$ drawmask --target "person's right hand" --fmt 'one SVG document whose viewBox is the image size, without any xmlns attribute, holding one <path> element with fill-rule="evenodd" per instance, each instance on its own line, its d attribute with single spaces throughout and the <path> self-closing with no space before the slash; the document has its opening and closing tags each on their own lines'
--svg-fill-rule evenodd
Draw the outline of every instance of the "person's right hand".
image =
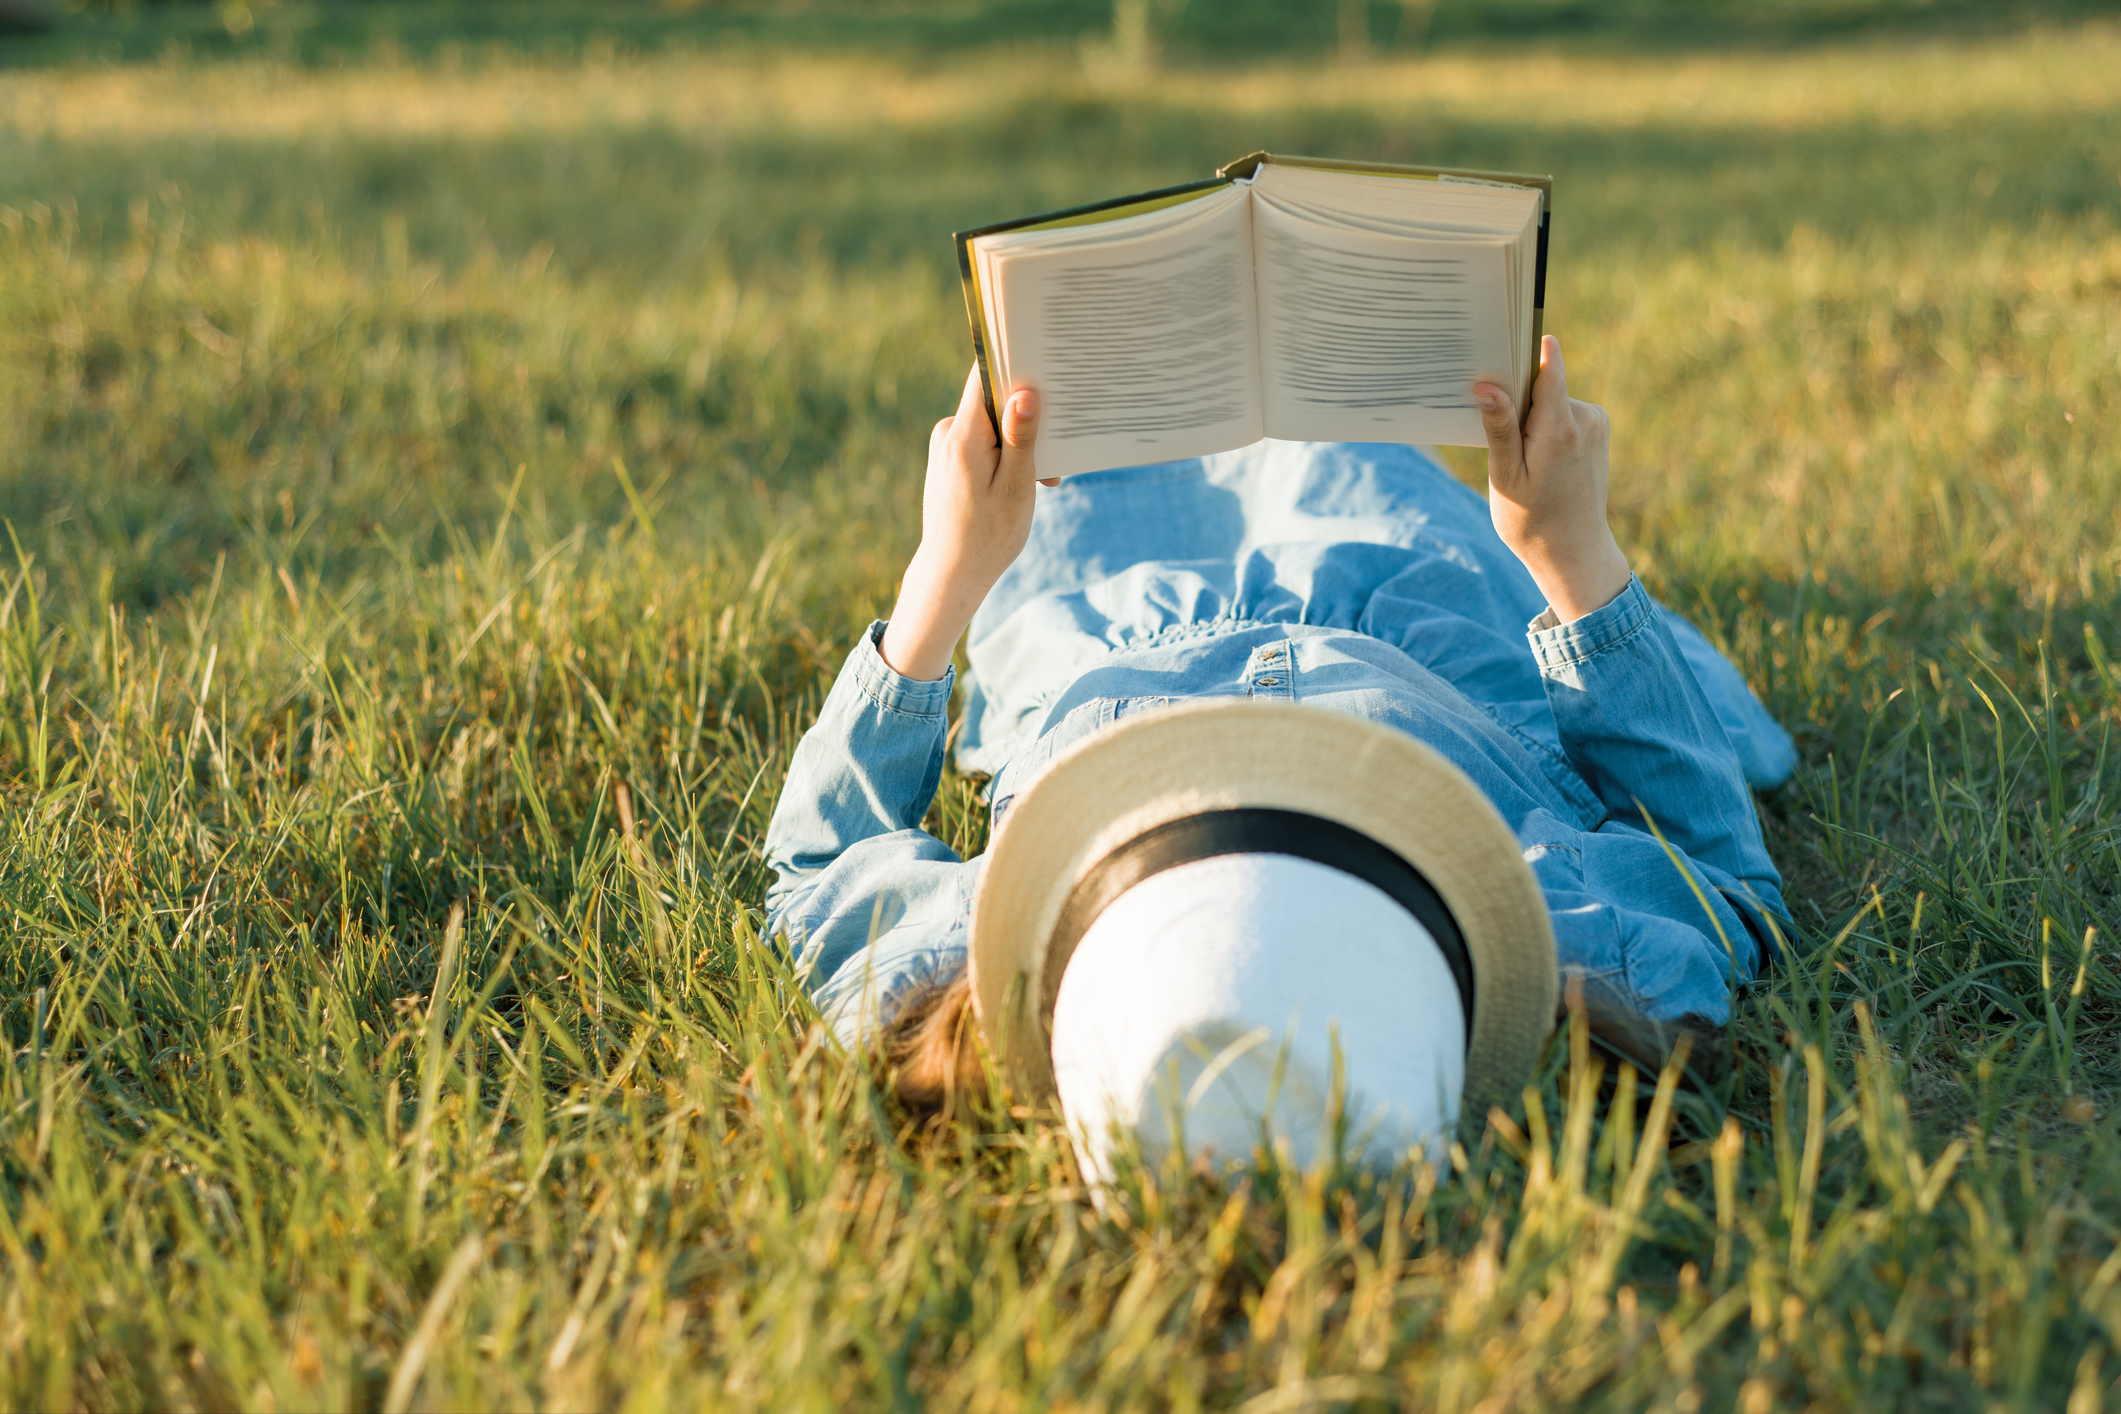
<svg viewBox="0 0 2121 1414">
<path fill-rule="evenodd" d="M 1569 399 L 1559 341 L 1550 335 L 1542 341 L 1540 370 L 1532 385 L 1530 414 L 1521 421 L 1509 391 L 1486 381 L 1473 387 L 1489 448 L 1489 505 L 1498 535 L 1528 569 L 1560 622 L 1570 622 L 1608 604 L 1628 586 L 1632 572 L 1610 529 L 1607 513 L 1609 419 L 1602 407 Z"/>
<path fill-rule="evenodd" d="M 1027 543 L 1035 500 L 1032 450 L 1037 433 L 1038 397 L 1032 389 L 1015 389 L 1005 402 L 999 443 L 985 411 L 982 383 L 976 366 L 968 377 L 957 412 L 932 429 L 924 492 L 922 541 L 907 571 L 880 649 L 887 664 L 903 676 L 924 680 L 939 679 L 947 668 L 956 644 L 987 594 Z"/>
</svg>

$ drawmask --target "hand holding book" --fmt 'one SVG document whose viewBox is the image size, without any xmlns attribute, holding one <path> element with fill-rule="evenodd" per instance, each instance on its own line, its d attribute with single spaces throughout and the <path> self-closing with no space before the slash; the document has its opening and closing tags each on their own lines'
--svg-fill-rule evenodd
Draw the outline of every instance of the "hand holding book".
<svg viewBox="0 0 2121 1414">
<path fill-rule="evenodd" d="M 1538 337 L 1545 282 L 1549 179 L 1285 159 L 1279 170 L 1258 153 L 1193 186 L 958 235 L 976 361 L 956 414 L 933 429 L 923 504 L 923 535 L 879 648 L 887 664 L 908 678 L 940 679 L 966 626 L 1029 536 L 1037 479 L 1230 449 L 1269 437 L 1487 444 L 1493 523 L 1565 622 L 1601 607 L 1626 587 L 1631 574 L 1606 521 L 1607 423 L 1602 409 L 1568 399 L 1558 342 Z"/>
<path fill-rule="evenodd" d="M 947 670 L 954 647 L 986 596 L 1027 542 L 1035 503 L 1037 472 L 1032 456 L 1042 414 L 1039 395 L 1019 388 L 1006 400 L 999 440 L 983 411 L 978 369 L 969 375 L 957 413 L 934 428 L 923 496 L 923 540 L 908 568 L 880 649 L 887 665 L 906 677 L 935 681 Z M 1609 419 L 1601 407 L 1569 399 L 1559 341 L 1549 337 L 1540 344 L 1541 364 L 1524 418 L 1507 389 L 1487 381 L 1471 388 L 1489 448 L 1489 507 L 1500 539 L 1528 568 L 1560 622 L 1573 621 L 1607 604 L 1627 586 L 1632 573 L 1607 521 Z"/>
<path fill-rule="evenodd" d="M 1474 387 L 1489 448 L 1489 504 L 1497 534 L 1531 573 L 1559 622 L 1571 622 L 1608 604 L 1628 585 L 1632 571 L 1610 528 L 1607 512 L 1609 419 L 1602 407 L 1569 398 L 1559 340 L 1547 335 L 1542 342 L 1540 371 L 1532 386 L 1529 412 L 1520 423 L 1518 406 L 1507 390 L 1488 382 Z"/>
<path fill-rule="evenodd" d="M 955 240 L 989 412 L 1015 388 L 1038 387 L 1048 410 L 1036 449 L 1040 468 L 1059 476 L 1208 454 L 1271 439 L 1483 443 L 1483 429 L 1469 390 L 1477 379 L 1493 380 L 1522 402 L 1533 372 L 1543 299 L 1550 178 L 1251 155 L 1204 182 L 958 234 Z"/>
<path fill-rule="evenodd" d="M 932 431 L 923 497 L 921 543 L 903 578 L 900 593 L 879 650 L 888 666 L 903 676 L 926 681 L 944 676 L 956 644 L 984 599 L 1027 542 L 1035 500 L 1032 449 L 1040 426 L 1040 399 L 1034 389 L 1018 389 L 1006 401 L 999 440 L 984 410 L 979 373 L 970 373 L 956 414 L 939 421 Z"/>
</svg>

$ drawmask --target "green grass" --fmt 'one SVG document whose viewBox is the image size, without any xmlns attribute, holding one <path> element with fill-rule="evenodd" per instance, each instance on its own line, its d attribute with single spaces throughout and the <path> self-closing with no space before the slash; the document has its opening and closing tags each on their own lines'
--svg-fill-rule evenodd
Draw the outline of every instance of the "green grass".
<svg viewBox="0 0 2121 1414">
<path fill-rule="evenodd" d="M 1508 1408 L 2097 1408 L 2121 1395 L 2121 1060 L 2121 459 L 2114 450 L 2121 362 L 2121 29 L 2074 25 L 1975 41 L 1878 39 L 1730 53 L 1458 49 L 1354 71 L 1199 54 L 1158 77 L 1086 69 L 1072 40 L 898 55 L 758 38 L 681 47 L 359 49 L 332 63 L 257 47 L 16 67 L 0 77 L 0 512 L 12 527 L 0 600 L 0 1407 L 438 1407 Z M 1445 1182 L 1266 1173 L 1236 1191 L 1145 1173 L 1101 1216 L 1084 1199 L 1051 1116 L 998 1106 L 957 1134 L 909 1135 L 867 1063 L 829 1048 L 758 940 L 759 842 L 789 752 L 854 633 L 886 605 L 916 532 L 920 450 L 967 357 L 944 234 L 954 226 L 1188 177 L 1255 146 L 1555 171 L 1558 199 L 1551 317 L 1581 388 L 1615 414 L 1615 519 L 1651 586 L 1704 623 L 1799 737 L 1804 766 L 1762 809 L 1812 953 L 1741 1000 L 1735 1076 L 1721 1092 L 1659 1101 L 1558 1038 L 1537 1084 L 1502 1118 L 1470 1117 Z M 985 838 L 969 782 L 948 777 L 931 825 L 969 851 Z"/>
<path fill-rule="evenodd" d="M 85 59 L 104 62 L 264 53 L 306 65 L 360 64 L 383 52 L 447 61 L 480 51 L 535 52 L 552 59 L 688 45 L 757 44 L 890 55 L 901 60 L 990 48 L 998 42 L 1076 44 L 1110 33 L 1114 0 L 213 0 L 43 0 L 51 21 L 35 31 L 0 27 L 0 67 Z M 1431 0 L 1411 13 L 1404 0 L 1364 0 L 1369 42 L 1388 51 L 1555 42 L 1604 48 L 1673 50 L 1730 44 L 1785 46 L 1885 33 L 1981 35 L 2107 14 L 2106 0 Z M 1151 29 L 1168 58 L 1224 60 L 1267 52 L 1325 52 L 1338 47 L 1340 11 L 1333 0 L 1149 0 Z"/>
</svg>

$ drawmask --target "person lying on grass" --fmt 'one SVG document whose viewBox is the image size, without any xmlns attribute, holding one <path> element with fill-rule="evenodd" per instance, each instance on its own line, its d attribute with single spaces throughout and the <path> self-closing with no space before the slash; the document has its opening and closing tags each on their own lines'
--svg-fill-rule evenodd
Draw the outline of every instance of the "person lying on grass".
<svg viewBox="0 0 2121 1414">
<path fill-rule="evenodd" d="M 1264 1142 L 1301 1164 L 1326 1156 L 1389 1165 L 1417 1145 L 1439 1155 L 1459 1114 L 1513 1093 L 1530 1075 L 1572 978 L 1600 1036 L 1652 1065 L 1659 1042 L 1727 1025 L 1732 998 L 1790 934 L 1748 787 L 1779 784 L 1795 764 L 1791 743 L 1725 658 L 1637 582 L 1607 522 L 1608 418 L 1569 396 L 1559 343 L 1548 337 L 1525 419 L 1502 388 L 1475 386 L 1490 444 L 1487 503 L 1409 446 L 1264 442 L 1234 453 L 1035 484 L 1036 393 L 1009 395 L 997 444 L 976 372 L 930 442 L 921 538 L 891 618 L 864 633 L 798 748 L 768 833 L 770 933 L 792 951 L 824 1015 L 847 1041 L 883 1043 L 906 1101 L 937 1108 L 980 1081 L 983 1046 L 1023 1098 L 1058 1101 L 1088 1175 L 1109 1177 L 1116 1142 L 1242 1161 Z M 960 770 L 991 776 L 992 847 L 968 862 L 921 828 L 949 748 L 954 648 L 968 627 L 970 672 L 954 750 Z"/>
</svg>

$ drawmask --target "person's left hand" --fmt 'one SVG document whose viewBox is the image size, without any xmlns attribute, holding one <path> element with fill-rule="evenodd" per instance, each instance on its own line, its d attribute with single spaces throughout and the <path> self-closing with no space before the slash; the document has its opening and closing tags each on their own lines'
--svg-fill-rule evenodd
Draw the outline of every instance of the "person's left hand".
<svg viewBox="0 0 2121 1414">
<path fill-rule="evenodd" d="M 1031 389 L 1012 390 L 1003 410 L 1000 443 L 985 413 L 982 383 L 976 366 L 968 377 L 957 413 L 938 422 L 932 432 L 923 498 L 923 538 L 907 571 L 880 649 L 887 664 L 903 676 L 924 680 L 940 679 L 959 639 L 985 596 L 1021 552 L 1028 539 L 1035 499 L 1032 449 L 1037 433 L 1038 395 Z"/>
</svg>

